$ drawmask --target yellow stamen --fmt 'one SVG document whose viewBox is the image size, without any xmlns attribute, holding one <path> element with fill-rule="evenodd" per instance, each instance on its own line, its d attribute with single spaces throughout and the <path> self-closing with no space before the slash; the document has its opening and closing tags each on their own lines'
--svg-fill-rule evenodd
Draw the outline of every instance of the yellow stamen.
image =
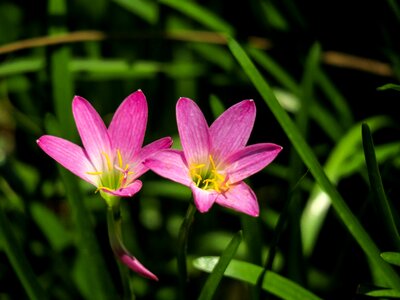
<svg viewBox="0 0 400 300">
<path fill-rule="evenodd" d="M 212 167 L 213 170 L 216 170 L 216 167 L 214 161 L 211 154 L 210 156 L 209 154 L 209 157 Z"/>
<path fill-rule="evenodd" d="M 118 148 L 117 150 L 117 154 L 118 158 L 119 167 L 122 168 L 122 157 L 120 152 Z"/>
<path fill-rule="evenodd" d="M 112 166 L 110 158 L 107 153 L 103 152 L 102 153 L 106 160 L 109 171 L 111 171 L 113 169 Z"/>
<path fill-rule="evenodd" d="M 86 174 L 93 175 L 100 175 L 104 172 L 98 171 L 94 172 L 86 172 Z"/>
<path fill-rule="evenodd" d="M 113 190 L 109 188 L 103 186 L 99 186 L 96 190 L 95 192 L 98 192 L 100 190 L 104 190 L 112 192 Z"/>
<path fill-rule="evenodd" d="M 213 190 L 219 193 L 224 193 L 229 190 L 230 186 L 229 185 L 229 181 L 228 176 L 224 175 L 224 174 L 217 170 L 216 164 L 212 156 L 213 155 L 209 155 L 209 160 L 208 164 L 192 164 L 189 169 L 190 174 L 193 180 L 200 189 L 207 190 Z"/>
</svg>

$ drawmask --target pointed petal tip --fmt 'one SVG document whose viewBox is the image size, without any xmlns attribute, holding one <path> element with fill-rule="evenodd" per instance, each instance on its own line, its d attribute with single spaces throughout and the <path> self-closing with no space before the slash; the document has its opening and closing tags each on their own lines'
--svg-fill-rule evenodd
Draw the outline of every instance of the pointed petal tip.
<svg viewBox="0 0 400 300">
<path fill-rule="evenodd" d="M 122 263 L 141 276 L 150 279 L 157 281 L 159 281 L 158 277 L 151 272 L 146 268 L 133 256 L 128 253 L 120 253 L 122 254 L 117 254 L 118 257 Z"/>
<path fill-rule="evenodd" d="M 186 97 L 179 97 L 178 102 L 177 100 L 177 105 L 178 105 L 184 102 L 195 102 L 191 99 Z"/>
</svg>

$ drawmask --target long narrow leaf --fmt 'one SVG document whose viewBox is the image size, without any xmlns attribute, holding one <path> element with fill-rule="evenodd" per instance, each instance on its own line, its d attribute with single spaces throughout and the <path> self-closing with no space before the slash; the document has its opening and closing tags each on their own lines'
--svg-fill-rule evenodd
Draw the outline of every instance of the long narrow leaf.
<svg viewBox="0 0 400 300">
<path fill-rule="evenodd" d="M 157 2 L 142 0 L 112 0 L 116 3 L 120 5 L 126 9 L 127 10 L 133 13 L 149 23 L 153 25 L 157 22 L 159 13 L 158 8 Z"/>
<path fill-rule="evenodd" d="M 240 230 L 232 239 L 226 249 L 225 249 L 217 263 L 215 265 L 211 273 L 203 287 L 200 295 L 198 299 L 201 300 L 207 300 L 212 298 L 223 276 L 226 269 L 231 261 L 237 250 L 242 240 L 242 233 Z"/>
<path fill-rule="evenodd" d="M 364 147 L 365 157 L 368 173 L 371 188 L 376 198 L 376 201 L 382 213 L 383 218 L 386 229 L 390 235 L 397 249 L 395 250 L 400 250 L 400 242 L 398 230 L 397 230 L 393 215 L 391 210 L 391 206 L 386 196 L 380 174 L 375 153 L 374 146 L 370 130 L 367 124 L 363 122 L 362 127 L 363 145 Z"/>
<path fill-rule="evenodd" d="M 386 261 L 391 264 L 398 266 L 400 266 L 400 253 L 398 252 L 383 252 L 382 254 L 381 252 L 381 257 Z"/>
<path fill-rule="evenodd" d="M 325 173 L 333 184 L 337 184 L 342 177 L 356 171 L 361 165 L 361 161 L 355 159 L 358 153 L 362 154 L 361 142 L 362 144 L 361 136 L 358 131 L 362 123 L 357 123 L 345 134 L 332 150 L 328 157 L 324 166 Z M 312 253 L 320 231 L 328 211 L 331 206 L 331 201 L 329 196 L 319 185 L 315 185 L 311 192 L 301 217 L 301 221 L 303 248 L 304 253 L 307 257 Z M 390 119 L 383 116 L 377 116 L 363 121 L 368 123 L 373 131 L 377 130 L 390 124 Z M 354 162 L 358 162 L 357 166 Z"/>
<path fill-rule="evenodd" d="M 370 260 L 381 272 L 381 276 L 390 287 L 400 289 L 400 279 L 398 274 L 394 271 L 392 267 L 382 260 L 379 256 L 380 252 L 374 242 L 351 211 L 337 190 L 328 178 L 310 147 L 306 142 L 299 132 L 298 129 L 288 115 L 279 104 L 271 89 L 242 48 L 232 37 L 228 42 L 229 48 L 261 95 L 265 102 L 269 107 L 298 153 L 316 180 L 330 197 L 337 214 L 351 234 L 359 244 Z"/>
<path fill-rule="evenodd" d="M 227 23 L 216 15 L 210 11 L 200 6 L 194 2 L 189 1 L 171 0 L 160 0 L 159 3 L 163 4 L 177 10 L 186 15 L 192 19 L 197 21 L 205 26 L 210 29 L 215 31 L 224 33 L 233 34 L 234 32 L 233 28 Z"/>
<path fill-rule="evenodd" d="M 262 283 L 262 288 L 266 291 L 283 299 L 290 300 L 301 300 L 305 299 L 310 300 L 315 300 L 322 299 L 311 292 L 305 289 L 296 283 L 286 278 L 271 271 L 267 271 L 267 272 Z M 255 285 L 258 279 L 264 268 L 250 263 L 233 259 L 229 264 L 225 272 L 225 276 L 240 280 Z M 200 257 L 192 261 L 195 267 L 206 272 L 211 272 L 219 261 L 219 257 Z"/>
</svg>

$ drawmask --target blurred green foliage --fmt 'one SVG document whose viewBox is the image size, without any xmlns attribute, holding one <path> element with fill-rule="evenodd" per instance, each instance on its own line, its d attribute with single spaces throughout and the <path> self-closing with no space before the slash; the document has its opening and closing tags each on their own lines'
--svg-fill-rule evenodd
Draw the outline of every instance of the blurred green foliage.
<svg viewBox="0 0 400 300">
<path fill-rule="evenodd" d="M 108 244 L 105 204 L 93 188 L 61 168 L 38 148 L 35 141 L 43 134 L 54 134 L 81 143 L 72 117 L 71 102 L 75 94 L 88 99 L 108 124 L 115 109 L 127 95 L 138 89 L 145 93 L 150 109 L 145 143 L 166 136 L 173 136 L 175 149 L 180 147 L 175 120 L 175 103 L 180 96 L 188 97 L 198 102 L 210 123 L 226 108 L 243 99 L 254 99 L 257 107 L 257 117 L 250 143 L 271 142 L 282 145 L 284 149 L 272 165 L 247 180 L 258 196 L 261 212 L 260 218 L 250 218 L 216 206 L 208 214 L 197 214 L 188 240 L 188 284 L 191 298 L 240 299 L 331 299 L 398 296 L 397 270 L 390 267 L 399 265 L 398 201 L 400 194 L 400 144 L 399 109 L 400 48 L 398 37 L 400 4 L 396 1 L 365 2 L 361 3 L 343 2 L 251 0 L 245 3 L 232 1 L 126 0 L 71 1 L 55 0 L 33 2 L 0 0 L 0 299 L 174 299 L 181 295 L 176 261 L 178 232 L 191 196 L 189 189 L 148 172 L 142 178 L 143 188 L 134 198 L 122 200 L 123 233 L 127 246 L 161 281 L 155 282 L 144 279 L 118 265 Z M 288 130 L 286 114 L 297 130 Z M 389 283 L 382 274 L 395 274 Z M 121 274 L 128 273 L 127 286 L 121 278 Z M 239 239 L 236 233 L 241 230 L 244 235 Z M 215 265 L 221 266 L 210 275 Z"/>
</svg>

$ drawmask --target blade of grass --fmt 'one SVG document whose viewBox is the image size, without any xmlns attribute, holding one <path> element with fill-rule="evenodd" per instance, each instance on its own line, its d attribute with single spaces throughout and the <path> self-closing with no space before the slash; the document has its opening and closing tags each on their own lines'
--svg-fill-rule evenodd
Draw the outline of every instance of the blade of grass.
<svg viewBox="0 0 400 300">
<path fill-rule="evenodd" d="M 232 239 L 225 250 L 223 252 L 220 258 L 214 267 L 211 273 L 203 287 L 201 291 L 200 295 L 198 299 L 201 300 L 207 300 L 212 299 L 223 276 L 226 269 L 231 261 L 237 250 L 242 240 L 242 233 L 240 230 Z"/>
<path fill-rule="evenodd" d="M 64 249 L 72 243 L 71 235 L 70 232 L 65 229 L 60 221 L 55 214 L 46 207 L 40 203 L 34 202 L 31 205 L 31 211 L 33 219 L 41 230 L 48 240 L 51 248 L 58 252 L 62 251 Z"/>
<path fill-rule="evenodd" d="M 158 6 L 156 2 L 151 1 L 135 0 L 134 1 L 130 0 L 112 0 L 116 3 L 123 7 L 127 10 L 133 13 L 154 26 L 157 23 L 159 14 Z"/>
<path fill-rule="evenodd" d="M 389 286 L 400 290 L 400 279 L 398 274 L 394 271 L 392 267 L 382 260 L 379 249 L 358 220 L 351 211 L 344 200 L 335 187 L 328 178 L 310 147 L 306 142 L 289 116 L 282 108 L 279 104 L 271 89 L 241 46 L 232 38 L 228 38 L 228 46 L 233 54 L 272 112 L 290 140 L 301 158 L 319 184 L 331 198 L 331 202 L 338 216 L 350 233 L 355 239 L 373 264 L 381 271 L 381 275 Z"/>
<path fill-rule="evenodd" d="M 400 244 L 399 233 L 396 226 L 389 201 L 386 196 L 379 170 L 370 129 L 366 123 L 362 123 L 362 132 L 363 142 L 365 157 L 371 189 L 375 196 L 377 205 L 380 209 L 382 213 L 383 218 L 382 218 L 387 231 L 391 237 L 391 241 L 392 240 L 398 252 L 400 249 Z"/>
<path fill-rule="evenodd" d="M 361 136 L 358 132 L 362 122 L 356 124 L 338 141 L 328 157 L 324 166 L 325 173 L 333 184 L 337 184 L 343 176 L 356 172 L 361 166 L 360 161 L 355 159 L 358 153 L 362 153 L 361 144 Z M 331 204 L 329 196 L 319 185 L 314 185 L 302 214 L 301 221 L 303 249 L 305 255 L 310 256 L 314 248 L 320 231 Z M 389 118 L 382 116 L 376 116 L 363 121 L 368 123 L 374 131 L 390 124 L 391 122 Z M 348 165 L 352 166 L 351 173 Z M 354 165 L 357 160 L 358 164 Z"/>
<path fill-rule="evenodd" d="M 267 271 L 262 286 L 264 290 L 282 299 L 291 300 L 317 300 L 321 298 L 292 281 L 271 271 Z M 263 269 L 262 267 L 246 262 L 233 259 L 229 264 L 224 274 L 225 276 L 243 281 L 255 285 Z M 219 257 L 200 257 L 192 261 L 195 267 L 206 272 L 211 272 L 217 263 L 218 263 Z"/>
<path fill-rule="evenodd" d="M 389 83 L 377 88 L 377 90 L 382 91 L 386 90 L 391 89 L 395 90 L 400 91 L 400 85 L 394 84 Z"/>
<path fill-rule="evenodd" d="M 281 215 L 279 222 L 275 231 L 275 235 L 279 237 L 287 221 L 288 222 L 290 235 L 294 237 L 290 239 L 289 243 L 288 268 L 289 275 L 295 277 L 297 282 L 305 282 L 303 274 L 303 260 L 300 230 L 300 220 L 301 198 L 300 189 L 296 187 L 306 172 L 303 162 L 292 146 L 290 155 L 289 164 L 290 173 L 289 180 L 290 192 Z M 295 121 L 296 125 L 303 136 L 307 136 L 310 120 L 311 110 L 316 104 L 314 97 L 315 76 L 319 65 L 321 49 L 319 44 L 315 43 L 310 49 L 307 55 L 299 93 L 301 101 L 301 105 L 299 110 L 295 117 Z M 271 250 L 277 247 L 277 238 L 275 246 L 272 242 Z M 266 270 L 271 268 L 267 265 Z M 272 260 L 270 264 L 272 267 Z"/>
<path fill-rule="evenodd" d="M 33 57 L 31 58 L 23 58 L 5 62 L 0 65 L 0 77 L 4 77 L 8 76 L 17 75 L 23 73 L 32 72 L 36 72 L 44 68 L 44 60 L 40 58 L 37 58 Z"/>
<path fill-rule="evenodd" d="M 337 113 L 334 115 L 341 119 L 340 120 L 340 124 L 342 124 L 342 128 L 348 128 L 354 123 L 352 113 L 347 102 L 328 77 L 324 72 L 320 69 L 317 76 L 316 75 L 317 84 L 320 88 L 325 94 L 330 101 L 332 105 L 336 110 Z"/>
<path fill-rule="evenodd" d="M 289 74 L 280 66 L 266 53 L 258 49 L 251 47 L 247 48 L 248 52 L 251 56 L 256 62 L 273 76 L 275 80 L 276 80 L 284 87 L 293 93 L 298 95 L 299 91 L 299 86 L 294 78 Z"/>
<path fill-rule="evenodd" d="M 396 252 L 383 252 L 382 254 L 381 252 L 381 257 L 387 262 L 393 265 L 400 266 L 400 253 Z"/>
<path fill-rule="evenodd" d="M 234 29 L 227 23 L 216 15 L 210 11 L 201 6 L 194 2 L 187 1 L 173 0 L 161 0 L 158 2 L 176 10 L 179 11 L 190 18 L 197 21 L 201 24 L 210 29 L 218 32 L 227 33 L 232 35 L 234 33 Z"/>
<path fill-rule="evenodd" d="M 3 210 L 0 205 L 0 230 L 1 248 L 3 248 L 13 268 L 22 284 L 23 288 L 30 299 L 35 300 L 47 299 L 47 296 L 37 280 L 36 276 L 33 271 L 28 259 L 24 254 L 22 249 L 13 232 L 10 223 Z"/>
<path fill-rule="evenodd" d="M 62 127 L 62 132 L 66 133 L 68 139 L 72 139 L 73 137 L 71 128 L 75 128 L 74 123 L 70 114 L 64 113 L 71 110 L 71 102 L 74 95 L 73 90 L 73 82 L 71 73 L 68 68 L 71 56 L 69 47 L 65 45 L 57 46 L 50 49 L 50 70 L 52 94 L 56 113 Z M 67 13 L 65 0 L 52 0 L 48 2 L 48 13 L 52 20 L 56 20 L 60 21 Z M 58 35 L 66 32 L 66 28 L 62 25 L 62 21 L 57 23 L 50 24 L 49 31 L 49 35 Z"/>
</svg>

